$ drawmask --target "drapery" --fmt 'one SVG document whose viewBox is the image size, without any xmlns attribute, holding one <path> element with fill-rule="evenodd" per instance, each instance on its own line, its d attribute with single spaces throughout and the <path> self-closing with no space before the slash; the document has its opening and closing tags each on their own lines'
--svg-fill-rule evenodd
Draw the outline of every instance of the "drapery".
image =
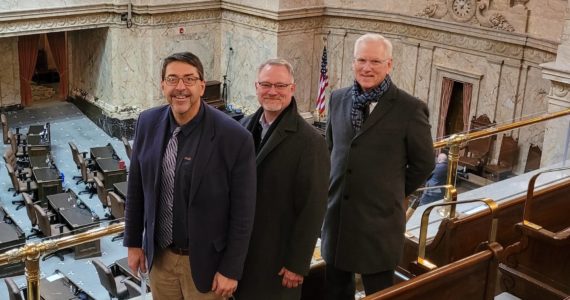
<svg viewBox="0 0 570 300">
<path fill-rule="evenodd" d="M 472 96 L 473 85 L 470 83 L 464 83 L 463 86 L 463 126 L 463 131 L 467 131 L 469 128 L 469 122 L 470 104 Z"/>
<path fill-rule="evenodd" d="M 448 110 L 451 98 L 452 91 L 453 89 L 454 81 L 448 78 L 444 77 L 442 81 L 442 87 L 440 104 L 440 108 L 437 131 L 437 140 L 443 138 L 445 131 L 445 124 Z"/>
<path fill-rule="evenodd" d="M 65 32 L 56 32 L 54 33 L 48 33 L 47 38 L 51 52 L 59 74 L 59 95 L 62 100 L 66 100 L 68 93 L 67 51 L 66 42 L 66 36 Z"/>
<path fill-rule="evenodd" d="M 34 35 L 18 36 L 19 74 L 20 72 L 20 84 L 21 104 L 24 106 L 29 106 L 32 102 L 32 96 L 30 83 L 34 73 L 38 52 L 39 35 Z"/>
</svg>

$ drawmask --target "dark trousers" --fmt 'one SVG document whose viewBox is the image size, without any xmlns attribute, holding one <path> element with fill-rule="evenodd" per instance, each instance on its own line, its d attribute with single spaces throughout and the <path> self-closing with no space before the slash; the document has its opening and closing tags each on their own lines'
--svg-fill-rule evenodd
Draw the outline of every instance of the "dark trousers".
<svg viewBox="0 0 570 300">
<path fill-rule="evenodd" d="M 354 273 L 338 269 L 331 265 L 326 265 L 326 300 L 354 300 L 355 292 L 355 277 Z M 366 295 L 370 295 L 385 288 L 392 286 L 394 283 L 394 270 L 389 270 L 371 274 L 361 274 Z"/>
</svg>

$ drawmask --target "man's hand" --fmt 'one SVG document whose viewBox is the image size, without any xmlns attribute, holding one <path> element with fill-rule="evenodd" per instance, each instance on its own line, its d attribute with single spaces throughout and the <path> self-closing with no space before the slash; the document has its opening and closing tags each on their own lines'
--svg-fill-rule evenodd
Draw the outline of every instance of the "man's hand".
<svg viewBox="0 0 570 300">
<path fill-rule="evenodd" d="M 289 288 L 295 288 L 302 284 L 303 282 L 304 277 L 301 275 L 295 273 L 288 270 L 284 267 L 282 267 L 282 268 L 278 274 L 279 276 L 283 276 L 282 283 L 283 286 Z"/>
<path fill-rule="evenodd" d="M 144 252 L 142 248 L 138 248 L 130 247 L 128 249 L 128 265 L 134 274 L 138 274 L 139 270 L 143 273 L 147 273 L 146 262 Z"/>
<path fill-rule="evenodd" d="M 238 284 L 237 280 L 232 279 L 224 276 L 218 272 L 216 272 L 216 273 L 213 280 L 212 287 L 212 291 L 216 294 L 220 296 L 227 297 L 231 297 L 237 288 L 237 284 Z"/>
</svg>

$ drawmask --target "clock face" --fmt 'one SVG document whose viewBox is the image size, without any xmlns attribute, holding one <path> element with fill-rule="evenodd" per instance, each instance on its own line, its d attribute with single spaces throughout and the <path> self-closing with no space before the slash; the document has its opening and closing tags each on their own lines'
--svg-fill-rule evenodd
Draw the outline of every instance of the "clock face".
<svg viewBox="0 0 570 300">
<path fill-rule="evenodd" d="M 470 20 L 474 16 L 475 12 L 475 0 L 448 0 L 448 4 L 451 11 L 451 14 L 453 18 L 459 21 L 463 21 L 464 22 Z"/>
</svg>

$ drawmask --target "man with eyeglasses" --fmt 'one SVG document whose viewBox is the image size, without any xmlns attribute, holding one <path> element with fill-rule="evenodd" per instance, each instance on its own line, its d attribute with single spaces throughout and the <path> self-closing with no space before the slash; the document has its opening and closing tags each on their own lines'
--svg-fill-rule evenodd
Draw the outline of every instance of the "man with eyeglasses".
<svg viewBox="0 0 570 300">
<path fill-rule="evenodd" d="M 356 40 L 354 48 L 354 60 L 352 66 L 355 80 L 352 86 L 333 91 L 330 99 L 326 135 L 331 157 L 331 169 L 328 205 L 323 226 L 321 250 L 326 264 L 327 299 L 354 299 L 355 289 L 354 273 L 361 274 L 366 296 L 393 285 L 394 270 L 400 259 L 403 247 L 405 226 L 405 199 L 423 183 L 434 167 L 432 139 L 426 104 L 397 87 L 389 75 L 392 69 L 392 43 L 379 34 L 365 34 Z"/>
<path fill-rule="evenodd" d="M 260 65 L 257 72 L 256 93 L 261 107 L 252 115 L 243 120 L 243 125 L 252 133 L 256 150 L 257 178 L 257 197 L 254 226 L 244 269 L 244 273 L 235 295 L 237 300 L 300 299 L 303 280 L 308 273 L 313 252 L 320 229 L 325 209 L 328 185 L 328 176 L 330 169 L 330 161 L 324 138 L 299 115 L 294 97 L 295 87 L 292 65 L 283 59 L 270 59 Z"/>
<path fill-rule="evenodd" d="M 251 232 L 255 205 L 255 152 L 251 135 L 239 124 L 221 112 L 205 104 L 200 98 L 204 94 L 205 86 L 203 66 L 198 57 L 188 52 L 169 55 L 163 62 L 161 88 L 168 104 L 149 109 L 141 113 L 137 123 L 130 166 L 125 214 L 125 227 L 124 246 L 128 247 L 128 265 L 135 273 L 150 270 L 150 282 L 153 298 L 161 300 L 188 299 L 223 299 L 232 295 L 241 276 Z"/>
</svg>

